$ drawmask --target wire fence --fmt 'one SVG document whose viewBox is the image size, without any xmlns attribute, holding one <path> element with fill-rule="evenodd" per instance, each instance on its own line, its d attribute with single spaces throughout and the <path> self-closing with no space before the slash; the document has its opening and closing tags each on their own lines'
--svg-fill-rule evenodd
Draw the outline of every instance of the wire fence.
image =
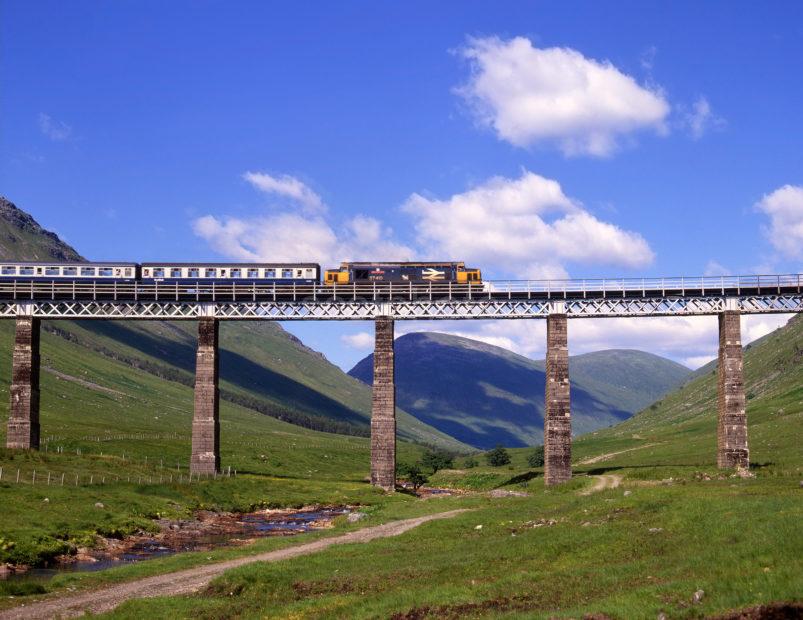
<svg viewBox="0 0 803 620">
<path fill-rule="evenodd" d="M 206 473 L 181 473 L 167 472 L 157 475 L 129 474 L 122 476 L 118 474 L 57 471 L 27 470 L 5 466 L 0 466 L 0 483 L 19 484 L 37 486 L 83 486 L 106 485 L 112 483 L 159 484 L 189 484 L 203 481 L 233 478 L 237 478 L 237 470 L 230 467 L 224 468 L 220 472 Z"/>
</svg>

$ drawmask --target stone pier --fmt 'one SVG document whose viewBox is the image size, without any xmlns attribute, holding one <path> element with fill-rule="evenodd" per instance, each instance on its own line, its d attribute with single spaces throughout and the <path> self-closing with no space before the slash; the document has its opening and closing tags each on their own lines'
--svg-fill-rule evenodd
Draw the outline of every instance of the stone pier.
<svg viewBox="0 0 803 620">
<path fill-rule="evenodd" d="M 39 410 L 40 391 L 39 386 L 40 364 L 40 319 L 29 316 L 19 316 L 16 320 L 16 331 L 13 355 L 12 376 L 10 390 L 10 406 L 7 430 L 7 448 L 39 450 L 40 435 Z"/>
<path fill-rule="evenodd" d="M 557 312 L 548 316 L 547 321 L 546 390 L 544 424 L 545 485 L 549 486 L 565 482 L 571 478 L 571 429 L 569 368 L 567 331 L 567 315 Z"/>
<path fill-rule="evenodd" d="M 220 467 L 219 391 L 218 387 L 219 367 L 218 345 L 219 335 L 219 323 L 217 319 L 209 317 L 202 317 L 199 322 L 194 401 L 194 414 L 192 428 L 191 474 L 214 474 Z"/>
<path fill-rule="evenodd" d="M 377 317 L 375 321 L 375 342 L 371 424 L 371 484 L 391 492 L 395 490 L 396 444 L 395 394 L 394 340 L 394 320 L 388 317 Z"/>
<path fill-rule="evenodd" d="M 743 355 L 740 331 L 740 314 L 738 310 L 727 310 L 719 314 L 718 398 L 718 428 L 717 437 L 718 441 L 717 462 L 719 468 L 749 467 L 749 457 L 743 373 Z"/>
</svg>

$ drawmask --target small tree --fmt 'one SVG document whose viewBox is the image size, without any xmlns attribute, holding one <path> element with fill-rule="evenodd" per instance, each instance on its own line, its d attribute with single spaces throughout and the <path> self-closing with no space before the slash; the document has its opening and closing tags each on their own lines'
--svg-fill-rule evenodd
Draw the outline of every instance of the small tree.
<svg viewBox="0 0 803 620">
<path fill-rule="evenodd" d="M 544 445 L 535 447 L 533 452 L 529 455 L 528 460 L 529 466 L 535 468 L 544 466 Z"/>
<path fill-rule="evenodd" d="M 472 468 L 477 467 L 479 463 L 478 462 L 473 456 L 470 456 L 465 459 L 464 464 L 464 468 L 468 469 Z"/>
<path fill-rule="evenodd" d="M 511 462 L 510 456 L 506 449 L 501 444 L 486 454 L 486 459 L 489 465 L 496 467 L 506 465 Z"/>
<path fill-rule="evenodd" d="M 424 467 L 432 470 L 433 476 L 439 469 L 448 469 L 453 467 L 453 457 L 448 453 L 440 451 L 429 451 L 424 456 L 421 462 Z"/>
<path fill-rule="evenodd" d="M 405 463 L 397 465 L 397 476 L 405 478 L 412 486 L 414 491 L 416 491 L 424 484 L 428 482 L 428 478 L 421 469 L 420 464 L 403 464 Z"/>
</svg>

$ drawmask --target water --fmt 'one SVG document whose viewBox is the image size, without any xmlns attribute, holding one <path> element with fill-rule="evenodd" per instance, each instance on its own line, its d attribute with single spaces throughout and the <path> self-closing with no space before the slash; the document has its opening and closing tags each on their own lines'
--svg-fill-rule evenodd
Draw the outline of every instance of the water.
<svg viewBox="0 0 803 620">
<path fill-rule="evenodd" d="M 277 513 L 253 513 L 241 515 L 210 524 L 200 525 L 196 522 L 190 523 L 186 529 L 167 530 L 164 538 L 141 538 L 122 553 L 113 555 L 103 551 L 91 552 L 96 561 L 79 561 L 48 568 L 33 568 L 25 572 L 9 574 L 7 580 L 43 581 L 63 573 L 100 571 L 113 567 L 189 551 L 206 551 L 216 548 L 230 546 L 246 539 L 274 536 L 295 535 L 322 528 L 336 517 L 350 512 L 349 508 L 340 507 Z"/>
</svg>

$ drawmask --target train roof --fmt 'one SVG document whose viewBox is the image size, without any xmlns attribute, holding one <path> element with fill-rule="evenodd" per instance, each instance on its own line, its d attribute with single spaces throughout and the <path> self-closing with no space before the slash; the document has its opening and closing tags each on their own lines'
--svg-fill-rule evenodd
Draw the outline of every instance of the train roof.
<svg viewBox="0 0 803 620">
<path fill-rule="evenodd" d="M 396 262 L 341 262 L 341 268 L 356 267 L 392 267 L 396 266 L 415 267 L 435 267 L 439 266 L 464 267 L 465 263 L 462 261 L 445 261 L 423 262 L 410 262 L 398 261 Z"/>
<path fill-rule="evenodd" d="M 129 262 L 116 262 L 94 261 L 71 261 L 67 262 L 63 261 L 8 261 L 0 260 L 0 264 L 5 265 L 19 265 L 42 266 L 91 266 L 134 267 L 139 263 Z"/>
<path fill-rule="evenodd" d="M 316 268 L 320 269 L 320 265 L 316 263 L 283 263 L 279 262 L 261 263 L 250 263 L 220 262 L 216 263 L 208 262 L 172 262 L 167 261 L 163 262 L 153 262 L 141 263 L 141 267 L 219 267 L 234 268 L 239 267 L 243 268 L 252 267 L 262 268 L 277 267 L 312 268 Z"/>
</svg>

